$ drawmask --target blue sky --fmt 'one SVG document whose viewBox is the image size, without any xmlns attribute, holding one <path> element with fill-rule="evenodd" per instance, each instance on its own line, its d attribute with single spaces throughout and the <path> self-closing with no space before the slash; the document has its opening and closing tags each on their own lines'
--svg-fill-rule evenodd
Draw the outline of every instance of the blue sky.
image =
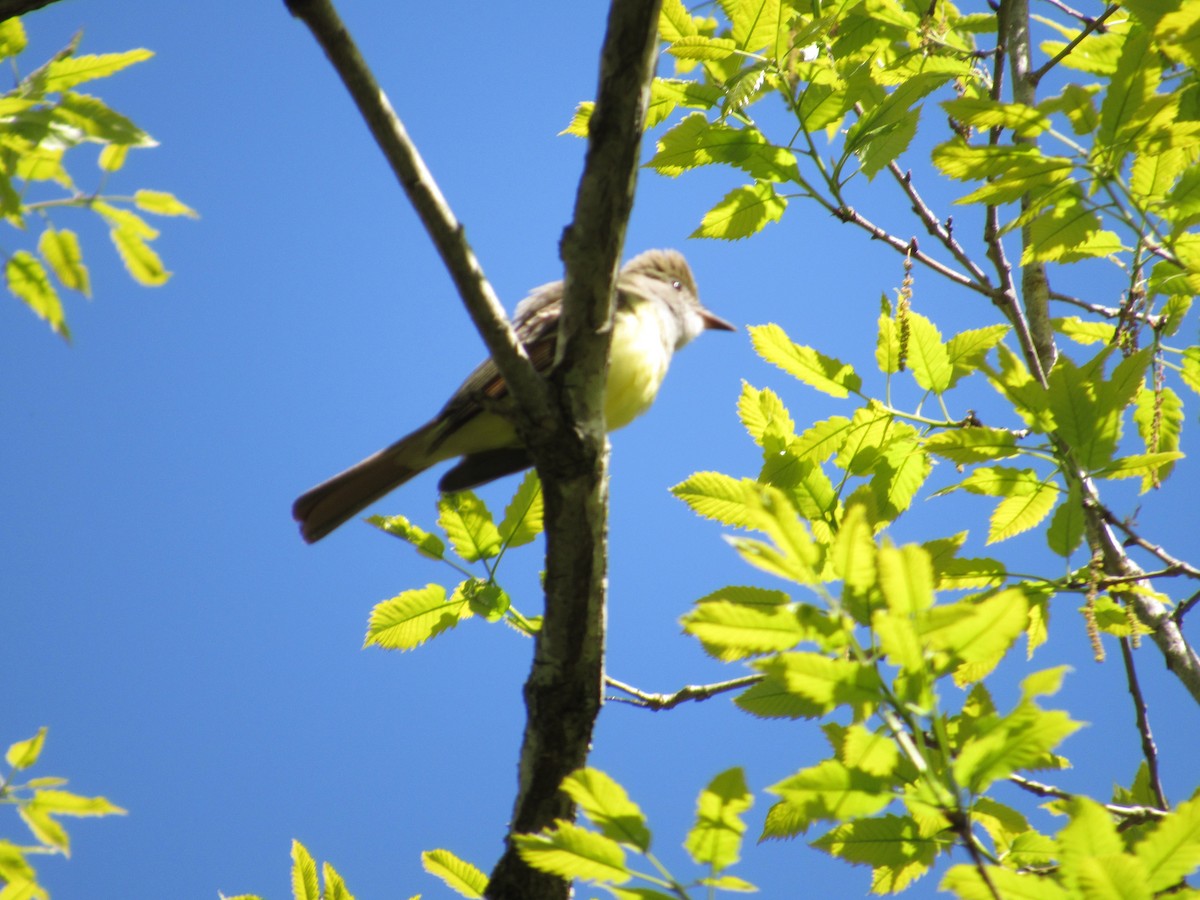
<svg viewBox="0 0 1200 900">
<path fill-rule="evenodd" d="M 157 246 L 174 276 L 165 289 L 140 289 L 126 277 L 104 235 L 82 214 L 59 221 L 82 232 L 96 299 L 67 301 L 75 342 L 68 347 L 15 301 L 0 302 L 0 497 L 2 745 L 51 727 L 39 774 L 65 774 L 80 794 L 103 794 L 130 811 L 120 819 L 70 821 L 74 858 L 37 860 L 45 885 L 60 898 L 215 898 L 217 890 L 288 897 L 288 844 L 294 836 L 335 865 L 360 897 L 455 896 L 421 871 L 419 851 L 444 846 L 488 871 L 498 854 L 512 798 L 530 642 L 475 621 L 409 655 L 360 650 L 369 608 L 379 599 L 453 575 L 365 525 L 351 524 L 314 548 L 301 543 L 288 511 L 296 494 L 427 420 L 483 352 L 440 262 L 311 35 L 276 2 L 199 4 L 78 0 L 27 16 L 27 71 L 84 28 L 83 53 L 150 47 L 157 57 L 91 88 L 162 142 L 132 159 L 111 189 L 169 189 L 202 213 L 200 221 L 166 220 Z M 528 288 L 560 276 L 556 242 L 570 216 L 584 144 L 558 135 L 578 101 L 592 97 L 606 3 L 401 5 L 361 0 L 342 12 L 456 212 L 497 290 L 510 310 Z M 745 334 L 708 333 L 676 359 L 656 408 L 613 439 L 609 672 L 656 692 L 736 676 L 679 633 L 678 618 L 695 599 L 729 583 L 771 584 L 741 564 L 713 524 L 699 520 L 666 490 L 698 469 L 755 475 L 760 457 L 735 418 L 741 379 L 779 391 L 801 424 L 847 408 L 800 386 L 757 359 Z M 707 306 L 740 326 L 770 322 L 869 373 L 880 293 L 892 294 L 902 276 L 900 258 L 801 203 L 755 240 L 731 244 L 686 240 L 706 209 L 739 181 L 730 172 L 704 172 L 675 181 L 643 173 L 625 255 L 662 245 L 687 252 Z M 687 874 L 681 845 L 699 789 L 721 769 L 742 764 L 757 796 L 749 833 L 756 835 L 771 799 L 761 789 L 824 755 L 816 724 L 753 721 L 722 699 L 655 715 L 610 703 L 599 720 L 593 763 L 622 781 L 648 814 L 663 859 Z M 1075 665 L 1059 703 L 1093 724 L 1063 748 L 1078 764 L 1059 781 L 1100 791 L 1130 778 L 1140 758 L 1118 663 L 1093 664 L 1073 598 L 1059 599 L 1054 639 L 1032 665 Z M 869 877 L 792 844 L 749 845 L 740 874 L 777 899 L 820 884 L 823 896 L 865 895 Z M 1181 800 L 1195 778 L 1178 767 L 1197 732 L 1194 713 L 1164 714 L 1186 699 L 1149 647 L 1142 654 L 1169 789 Z M 993 309 L 917 271 L 917 304 L 945 333 L 992 322 Z M 900 540 L 986 526 L 986 505 L 955 498 L 924 502 L 897 529 Z M 1162 521 L 1178 556 L 1195 556 L 1185 506 L 1196 476 L 1183 471 L 1170 494 L 1145 499 L 1142 521 Z M 414 480 L 376 509 L 433 525 L 436 477 Z M 537 551 L 510 560 L 507 585 L 524 611 L 537 612 Z M 1047 563 L 1036 534 L 1006 545 L 1007 558 Z M 1015 661 L 999 693 L 1008 702 L 1025 668 Z M 21 839 L 15 815 L 0 821 L 0 837 Z M 905 206 L 890 194 L 883 215 L 902 222 Z M 500 507 L 515 480 L 483 492 Z M 1113 282 L 1090 285 L 1111 303 Z M 931 878 L 909 896 L 932 896 Z"/>
</svg>

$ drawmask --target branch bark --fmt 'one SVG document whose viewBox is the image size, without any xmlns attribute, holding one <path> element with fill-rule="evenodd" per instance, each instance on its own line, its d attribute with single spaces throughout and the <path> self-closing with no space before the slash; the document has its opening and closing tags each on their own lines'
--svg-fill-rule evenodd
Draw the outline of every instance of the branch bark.
<svg viewBox="0 0 1200 900">
<path fill-rule="evenodd" d="M 590 124 L 588 149 L 572 221 L 564 233 L 560 249 L 566 268 L 564 302 L 558 346 L 560 361 L 553 377 L 555 397 L 569 431 L 551 443 L 529 445 L 542 477 L 547 541 L 545 618 L 537 640 L 532 670 L 525 687 L 527 718 L 519 768 L 518 794 L 505 853 L 493 871 L 486 894 L 492 900 L 557 900 L 571 896 L 569 883 L 532 869 L 518 855 L 510 835 L 537 831 L 561 818 L 574 818 L 574 803 L 559 789 L 563 778 L 586 763 L 594 724 L 602 703 L 607 551 L 607 446 L 603 400 L 612 323 L 614 285 L 636 181 L 638 157 L 655 57 L 660 0 L 612 0 L 603 47 L 596 104 Z"/>
<path fill-rule="evenodd" d="M 0 21 L 23 15 L 52 4 L 58 0 L 0 0 Z"/>
<path fill-rule="evenodd" d="M 516 851 L 510 834 L 534 832 L 574 813 L 573 804 L 559 788 L 565 776 L 586 763 L 593 727 L 602 703 L 607 506 L 607 449 L 603 402 L 616 277 L 635 186 L 639 151 L 655 55 L 660 0 L 614 0 L 609 15 L 586 162 L 577 196 L 573 223 L 565 231 L 560 250 L 566 266 L 564 308 L 560 326 L 558 366 L 546 381 L 532 369 L 456 220 L 403 127 L 328 0 L 284 0 L 289 10 L 308 25 L 341 77 L 451 273 L 470 314 L 519 406 L 516 425 L 542 476 L 547 542 L 546 611 L 525 693 L 527 720 L 519 767 L 518 792 L 506 850 L 491 876 L 486 895 L 494 900 L 560 900 L 570 895 L 570 883 L 528 867 Z"/>
</svg>

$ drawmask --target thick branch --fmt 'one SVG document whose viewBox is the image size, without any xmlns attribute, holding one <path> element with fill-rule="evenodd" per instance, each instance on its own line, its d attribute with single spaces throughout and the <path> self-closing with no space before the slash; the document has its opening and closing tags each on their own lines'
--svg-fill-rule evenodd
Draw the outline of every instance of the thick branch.
<svg viewBox="0 0 1200 900">
<path fill-rule="evenodd" d="M 0 22 L 16 16 L 20 16 L 32 11 L 48 6 L 57 0 L 0 0 Z"/>
<path fill-rule="evenodd" d="M 590 124 L 588 150 L 572 223 L 564 234 L 561 249 L 566 269 L 564 304 L 559 343 L 560 363 L 553 379 L 560 415 L 574 429 L 551 444 L 529 443 L 542 478 L 547 539 L 545 619 L 537 638 L 533 667 L 525 688 L 527 718 L 520 760 L 518 793 L 510 833 L 530 833 L 575 814 L 572 802 L 559 790 L 563 778 L 586 763 L 594 724 L 602 703 L 606 572 L 607 458 L 603 408 L 605 372 L 611 333 L 614 282 L 632 203 L 640 143 L 653 69 L 660 2 L 653 0 L 612 0 L 602 54 L 596 104 Z M 570 884 L 527 866 L 510 840 L 490 879 L 486 895 L 493 900 L 560 900 L 570 895 Z"/>
<path fill-rule="evenodd" d="M 529 428 L 549 429 L 550 405 L 548 387 L 533 367 L 508 322 L 501 305 L 464 236 L 462 226 L 455 217 L 416 148 L 358 50 L 330 0 L 284 0 L 290 12 L 306 23 L 337 71 L 435 245 L 449 271 L 475 325 L 517 402 Z"/>
</svg>

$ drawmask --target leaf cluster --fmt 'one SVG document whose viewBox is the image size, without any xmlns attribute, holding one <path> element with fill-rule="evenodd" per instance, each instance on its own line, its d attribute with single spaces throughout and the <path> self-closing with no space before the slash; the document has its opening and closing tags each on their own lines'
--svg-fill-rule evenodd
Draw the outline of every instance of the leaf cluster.
<svg viewBox="0 0 1200 900">
<path fill-rule="evenodd" d="M 122 168 L 130 149 L 156 146 L 156 142 L 138 126 L 95 96 L 79 92 L 79 85 L 114 74 L 154 55 L 146 49 L 99 55 L 79 55 L 79 37 L 25 77 L 0 97 L 0 217 L 20 233 L 40 229 L 35 251 L 25 248 L 5 250 L 4 276 L 9 290 L 60 335 L 70 337 L 63 305 L 56 286 L 91 297 L 90 278 L 77 232 L 54 224 L 58 210 L 89 209 L 100 218 L 130 276 L 141 285 L 163 285 L 170 275 L 151 243 L 160 234 L 141 214 L 196 217 L 196 213 L 167 192 L 139 189 L 126 198 L 101 193 L 109 176 Z M 66 154 L 84 145 L 99 146 L 100 185 L 92 191 L 82 190 L 66 167 Z M 0 23 L 0 59 L 10 59 L 14 67 L 27 42 L 21 19 L 13 17 Z"/>
<path fill-rule="evenodd" d="M 31 855 L 43 853 L 70 855 L 70 837 L 59 817 L 103 816 L 126 813 L 105 798 L 81 796 L 65 789 L 66 779 L 60 777 L 42 776 L 19 782 L 15 778 L 36 763 L 43 749 L 48 729 L 42 726 L 34 736 L 10 745 L 4 757 L 10 771 L 0 781 L 0 804 L 13 806 L 37 843 L 31 845 L 0 838 L 0 897 L 45 900 L 50 894 L 39 884 L 36 871 L 30 862 Z"/>
</svg>

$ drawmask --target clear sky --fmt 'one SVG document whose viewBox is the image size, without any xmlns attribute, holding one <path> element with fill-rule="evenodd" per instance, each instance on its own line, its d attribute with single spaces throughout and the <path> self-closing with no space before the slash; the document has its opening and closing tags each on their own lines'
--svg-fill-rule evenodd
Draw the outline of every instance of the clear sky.
<svg viewBox="0 0 1200 900">
<path fill-rule="evenodd" d="M 127 278 L 106 238 L 83 213 L 59 221 L 82 231 L 96 299 L 67 299 L 74 344 L 66 346 L 14 300 L 0 302 L 0 609 L 2 617 L 0 746 L 51 728 L 38 775 L 65 774 L 80 794 L 103 794 L 130 811 L 124 818 L 70 821 L 74 858 L 36 860 L 57 899 L 214 898 L 218 890 L 288 897 L 289 842 L 294 836 L 339 869 L 360 898 L 454 896 L 420 869 L 419 851 L 444 846 L 488 871 L 498 855 L 512 800 L 530 642 L 477 620 L 409 655 L 360 649 L 370 606 L 385 597 L 454 575 L 366 525 L 350 524 L 314 548 L 301 543 L 288 511 L 296 494 L 427 420 L 481 356 L 481 347 L 437 257 L 313 38 L 277 1 L 203 4 L 76 0 L 28 16 L 27 71 L 84 28 L 83 53 L 150 47 L 157 57 L 90 88 L 154 135 L 162 146 L 136 154 L 111 189 L 169 189 L 202 213 L 200 221 L 165 220 L 158 247 L 174 276 L 165 289 L 140 289 Z M 606 3 L 395 3 L 357 0 L 343 11 L 510 310 L 528 288 L 561 276 L 556 242 L 571 213 L 584 144 L 559 135 L 577 102 L 592 97 Z M 655 692 L 737 676 L 745 670 L 713 663 L 677 624 L 693 600 L 727 584 L 773 584 L 740 563 L 715 524 L 699 520 L 666 490 L 698 469 L 756 475 L 760 455 L 735 418 L 741 378 L 779 391 L 801 424 L 848 410 L 757 360 L 745 334 L 708 333 L 676 359 L 656 408 L 613 439 L 610 674 Z M 880 293 L 891 295 L 903 276 L 900 258 L 801 203 L 757 239 L 732 244 L 686 240 L 706 209 L 740 180 L 721 170 L 669 180 L 644 172 L 625 254 L 664 245 L 687 252 L 707 306 L 740 326 L 771 322 L 870 373 Z M 758 797 L 749 818 L 753 837 L 771 801 L 762 788 L 823 757 L 824 741 L 815 723 L 755 722 L 720 699 L 656 715 L 611 703 L 599 719 L 593 763 L 619 779 L 647 812 L 663 859 L 688 874 L 682 843 L 699 789 L 717 772 L 740 763 Z M 1093 724 L 1063 747 L 1079 768 L 1059 781 L 1100 791 L 1129 780 L 1140 758 L 1118 663 L 1093 664 L 1073 597 L 1056 600 L 1055 638 L 1032 666 L 1076 665 L 1057 701 Z M 771 898 L 865 895 L 869 873 L 826 860 L 800 843 L 750 844 L 739 872 Z M 1169 787 L 1180 800 L 1195 780 L 1179 767 L 1198 732 L 1195 712 L 1150 648 L 1142 652 Z M 898 530 L 899 540 L 971 528 L 981 544 L 988 507 L 980 498 L 923 500 Z M 992 308 L 917 271 L 917 306 L 948 333 L 994 321 Z M 1180 556 L 1195 558 L 1193 473 L 1183 471 L 1166 494 L 1145 499 L 1142 520 L 1163 520 Z M 436 477 L 415 480 L 376 508 L 433 525 Z M 524 611 L 537 612 L 537 549 L 510 560 L 507 585 Z M 1003 547 L 1007 559 L 1047 562 L 1037 533 Z M 1015 660 L 1000 690 L 1006 704 L 1025 668 Z M 5 812 L 0 837 L 23 840 L 16 817 Z M 500 506 L 515 480 L 483 492 Z M 902 200 L 888 196 L 887 216 L 902 222 Z M 909 896 L 932 896 L 936 879 L 926 879 Z M 1113 303 L 1114 282 L 1094 287 Z"/>
</svg>

